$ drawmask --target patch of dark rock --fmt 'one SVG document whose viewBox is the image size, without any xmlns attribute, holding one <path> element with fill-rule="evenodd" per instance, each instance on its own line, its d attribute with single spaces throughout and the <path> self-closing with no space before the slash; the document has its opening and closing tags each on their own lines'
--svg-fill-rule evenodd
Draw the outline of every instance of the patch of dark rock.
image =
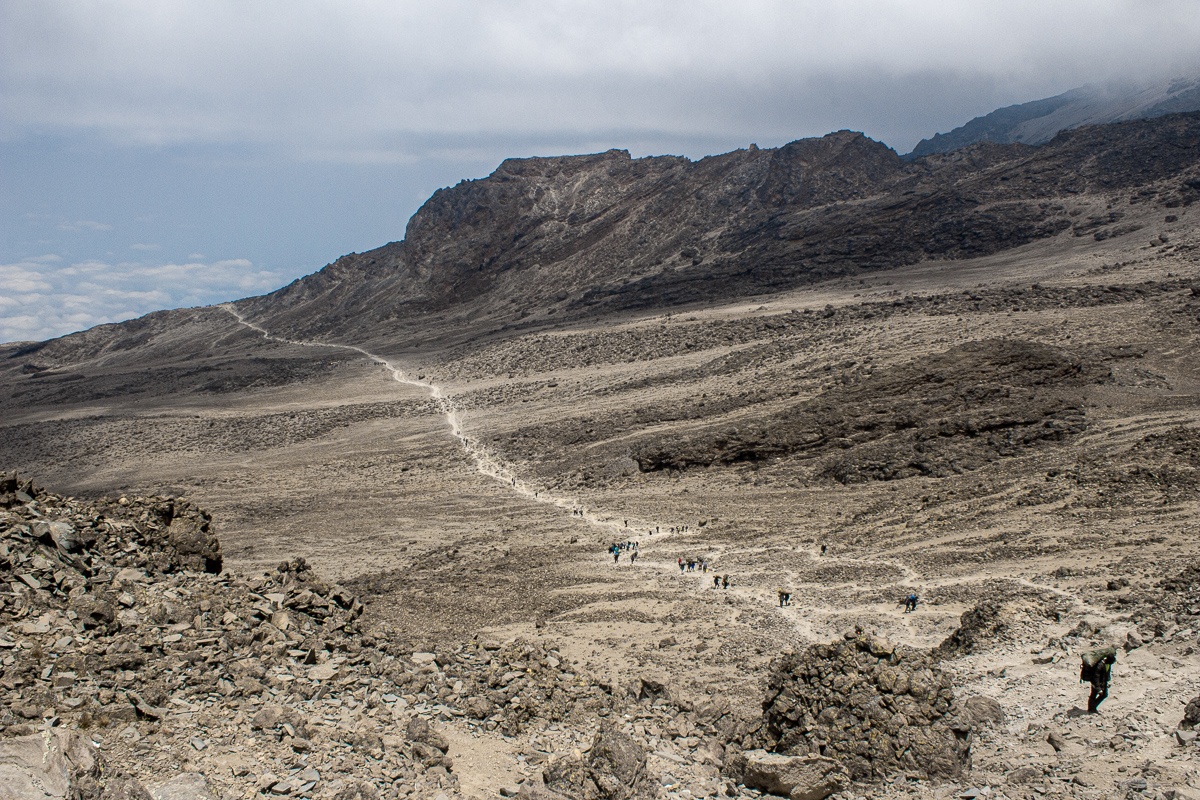
<svg viewBox="0 0 1200 800">
<path fill-rule="evenodd" d="M 1007 629 L 1009 624 L 1005 617 L 1003 605 L 995 600 L 985 598 L 961 615 L 959 627 L 933 651 L 940 659 L 982 651 L 992 646 Z"/>
<path fill-rule="evenodd" d="M 779 657 L 772 664 L 757 743 L 770 752 L 794 756 L 823 756 L 837 762 L 854 781 L 876 779 L 900 772 L 930 777 L 954 777 L 969 765 L 969 725 L 956 718 L 952 710 L 955 699 L 949 676 L 939 670 L 934 657 L 929 653 L 890 644 L 875 636 L 848 634 L 841 641 L 810 646 L 800 653 Z"/>
<path fill-rule="evenodd" d="M 818 474 L 845 483 L 904 478 L 919 475 L 938 477 L 965 472 L 1040 445 L 1067 441 L 1088 427 L 1084 407 L 1085 387 L 1107 379 L 1108 369 L 1081 355 L 1039 343 L 1008 339 L 971 342 L 922 360 L 866 377 L 858 385 L 834 389 L 811 401 L 800 403 L 762 420 L 703 431 L 690 436 L 652 439 L 635 447 L 633 456 L 642 471 L 671 470 L 764 461 L 783 456 L 815 461 Z"/>
</svg>

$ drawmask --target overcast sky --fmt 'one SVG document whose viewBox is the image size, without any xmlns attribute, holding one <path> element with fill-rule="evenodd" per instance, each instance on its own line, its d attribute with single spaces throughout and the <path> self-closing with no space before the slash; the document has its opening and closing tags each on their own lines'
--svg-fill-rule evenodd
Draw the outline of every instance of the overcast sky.
<svg viewBox="0 0 1200 800">
<path fill-rule="evenodd" d="M 858 129 L 904 153 L 922 138 L 1004 105 L 1050 96 L 1089 82 L 1196 72 L 1200 26 L 1198 0 L 914 0 L 568 1 L 530 0 L 355 1 L 261 0 L 132 0 L 116 2 L 0 0 L 0 341 L 45 338 L 162 308 L 210 303 L 270 291 L 343 255 L 402 238 L 406 220 L 436 188 L 488 174 L 504 157 L 629 149 L 635 156 L 670 153 L 696 158 L 756 143 L 766 147 L 843 128 Z"/>
</svg>

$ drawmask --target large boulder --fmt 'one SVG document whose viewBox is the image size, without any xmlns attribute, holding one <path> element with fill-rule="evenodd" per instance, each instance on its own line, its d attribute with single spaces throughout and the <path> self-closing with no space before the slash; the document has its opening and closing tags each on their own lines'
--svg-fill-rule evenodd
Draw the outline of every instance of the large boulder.
<svg viewBox="0 0 1200 800">
<path fill-rule="evenodd" d="M 549 764 L 544 775 L 546 788 L 561 795 L 578 800 L 631 800 L 635 798 L 654 797 L 656 788 L 647 768 L 647 757 L 644 749 L 625 734 L 606 722 L 596 734 L 586 761 L 571 755 L 558 758 Z"/>
<path fill-rule="evenodd" d="M 92 744 L 75 732 L 59 729 L 46 732 L 0 740 L 0 800 L 99 800 L 101 791 L 97 781 L 102 771 L 101 761 Z"/>
<path fill-rule="evenodd" d="M 1200 724 L 1200 696 L 1197 697 L 1188 702 L 1185 708 L 1184 717 L 1179 726 L 1185 729 L 1192 729 Z"/>
<path fill-rule="evenodd" d="M 167 535 L 167 540 L 173 548 L 180 566 L 186 570 L 198 572 L 220 573 L 223 565 L 223 557 L 219 540 L 210 529 L 211 516 L 191 503 L 178 499 L 169 503 Z"/>
<path fill-rule="evenodd" d="M 794 800 L 821 800 L 846 787 L 850 777 L 837 761 L 819 755 L 789 756 L 758 750 L 741 753 L 740 782 L 747 787 Z"/>
<path fill-rule="evenodd" d="M 938 669 L 931 653 L 891 645 L 875 636 L 851 635 L 829 644 L 812 645 L 800 653 L 784 655 L 773 662 L 764 704 L 764 716 L 757 743 L 766 750 L 785 755 L 820 755 L 839 762 L 854 780 L 878 779 L 897 772 L 933 777 L 956 777 L 968 766 L 970 728 L 953 715 L 954 696 L 949 677 Z"/>
<path fill-rule="evenodd" d="M 413 717 L 409 722 L 406 728 L 406 733 L 409 740 L 415 743 L 422 743 L 431 746 L 444 753 L 449 750 L 448 740 L 426 719 L 419 717 Z"/>
</svg>

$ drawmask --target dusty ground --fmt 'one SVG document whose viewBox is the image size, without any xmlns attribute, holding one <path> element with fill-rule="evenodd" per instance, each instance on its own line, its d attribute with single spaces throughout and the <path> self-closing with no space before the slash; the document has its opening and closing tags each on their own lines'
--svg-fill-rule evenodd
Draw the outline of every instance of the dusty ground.
<svg viewBox="0 0 1200 800">
<path fill-rule="evenodd" d="M 1179 746 L 1171 734 L 1186 702 L 1200 692 L 1199 629 L 1139 597 L 1200 555 L 1194 527 L 1200 496 L 1200 288 L 1199 210 L 1182 208 L 1175 223 L 1147 208 L 1142 230 L 1099 242 L 1069 233 L 992 258 L 919 267 L 835 282 L 749 304 L 574 325 L 442 351 L 412 352 L 386 340 L 365 346 L 418 384 L 399 382 L 386 366 L 351 350 L 270 341 L 223 310 L 210 322 L 226 340 L 267 360 L 326 358 L 324 368 L 233 390 L 23 403 L 10 392 L 0 430 L 0 462 L 65 492 L 181 492 L 213 513 L 229 565 L 245 571 L 298 555 L 367 596 L 369 620 L 394 624 L 421 650 L 468 637 L 538 634 L 595 673 L 620 679 L 661 674 L 685 692 L 726 695 L 751 714 L 760 703 L 766 663 L 783 649 L 834 637 L 856 624 L 912 646 L 933 647 L 956 628 L 961 614 L 985 596 L 1005 603 L 1008 630 L 982 652 L 949 661 L 962 691 L 997 698 L 1009 719 L 976 746 L 974 781 L 1011 795 L 1118 796 L 1118 782 L 1140 776 L 1185 795 L 1200 786 L 1200 749 Z M 1078 682 L 1077 652 L 1095 643 L 1122 643 L 1134 628 L 1149 642 L 1120 656 L 1112 695 L 1098 717 L 1071 716 L 1087 699 Z M 1050 378 L 1030 386 L 984 375 L 978 398 L 960 380 L 1007 340 L 1047 347 Z M 481 788 L 514 772 L 523 744 L 496 737 L 477 746 L 489 757 L 463 760 L 464 784 Z M 937 433 L 949 384 L 966 427 Z M 637 540 L 640 560 L 613 562 L 606 545 Z M 899 783 L 886 790 L 945 796 L 954 788 Z M 679 557 L 706 559 L 711 572 L 680 574 Z M 899 603 L 911 591 L 923 598 L 916 613 L 904 614 Z M 1066 737 L 1061 753 L 1045 742 L 1051 729 Z M 780 586 L 794 592 L 790 609 L 775 603 Z M 712 589 L 712 574 L 730 575 L 730 589 Z M 847 462 L 875 464 L 873 473 L 847 472 Z M 103 363 L 67 369 L 96 376 Z"/>
</svg>

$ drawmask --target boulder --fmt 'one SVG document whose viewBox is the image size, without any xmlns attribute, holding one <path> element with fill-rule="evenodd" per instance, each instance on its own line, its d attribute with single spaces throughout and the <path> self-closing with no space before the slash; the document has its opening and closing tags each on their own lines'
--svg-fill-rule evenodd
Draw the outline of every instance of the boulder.
<svg viewBox="0 0 1200 800">
<path fill-rule="evenodd" d="M 151 789 L 152 800 L 213 800 L 204 776 L 198 773 L 190 772 L 180 774 L 160 785 Z"/>
<path fill-rule="evenodd" d="M 413 717 L 409 722 L 406 729 L 406 733 L 410 741 L 417 743 L 421 743 L 431 746 L 444 753 L 449 749 L 449 744 L 443 735 L 435 729 L 429 721 L 419 717 Z"/>
<path fill-rule="evenodd" d="M 641 796 L 649 786 L 646 767 L 647 757 L 644 749 L 625 734 L 610 724 L 605 724 L 598 730 L 589 754 L 589 766 L 592 779 L 600 790 L 600 797 L 612 800 Z"/>
<path fill-rule="evenodd" d="M 745 760 L 742 782 L 745 786 L 765 792 L 786 797 L 790 800 L 821 800 L 846 787 L 849 782 L 849 775 L 834 759 L 816 755 L 798 756 L 788 756 L 757 750 L 742 753 Z"/>
<path fill-rule="evenodd" d="M 982 729 L 1004 724 L 1006 720 L 1006 715 L 999 702 L 989 697 L 977 695 L 963 699 L 960 710 L 960 714 L 973 728 Z"/>
<path fill-rule="evenodd" d="M 1180 724 L 1180 728 L 1191 729 L 1200 723 L 1200 696 L 1197 697 L 1188 702 L 1185 708 L 1184 717 Z"/>
<path fill-rule="evenodd" d="M 187 570 L 217 574 L 221 572 L 223 561 L 220 542 L 210 530 L 211 517 L 208 513 L 185 501 L 176 500 L 171 505 L 167 530 L 167 539 L 174 549 L 181 567 Z"/>
<path fill-rule="evenodd" d="M 102 770 L 101 761 L 92 744 L 77 733 L 60 729 L 0 740 L 0 800 L 48 800 L 60 798 L 72 800 L 98 800 L 101 792 L 97 782 Z"/>
</svg>

